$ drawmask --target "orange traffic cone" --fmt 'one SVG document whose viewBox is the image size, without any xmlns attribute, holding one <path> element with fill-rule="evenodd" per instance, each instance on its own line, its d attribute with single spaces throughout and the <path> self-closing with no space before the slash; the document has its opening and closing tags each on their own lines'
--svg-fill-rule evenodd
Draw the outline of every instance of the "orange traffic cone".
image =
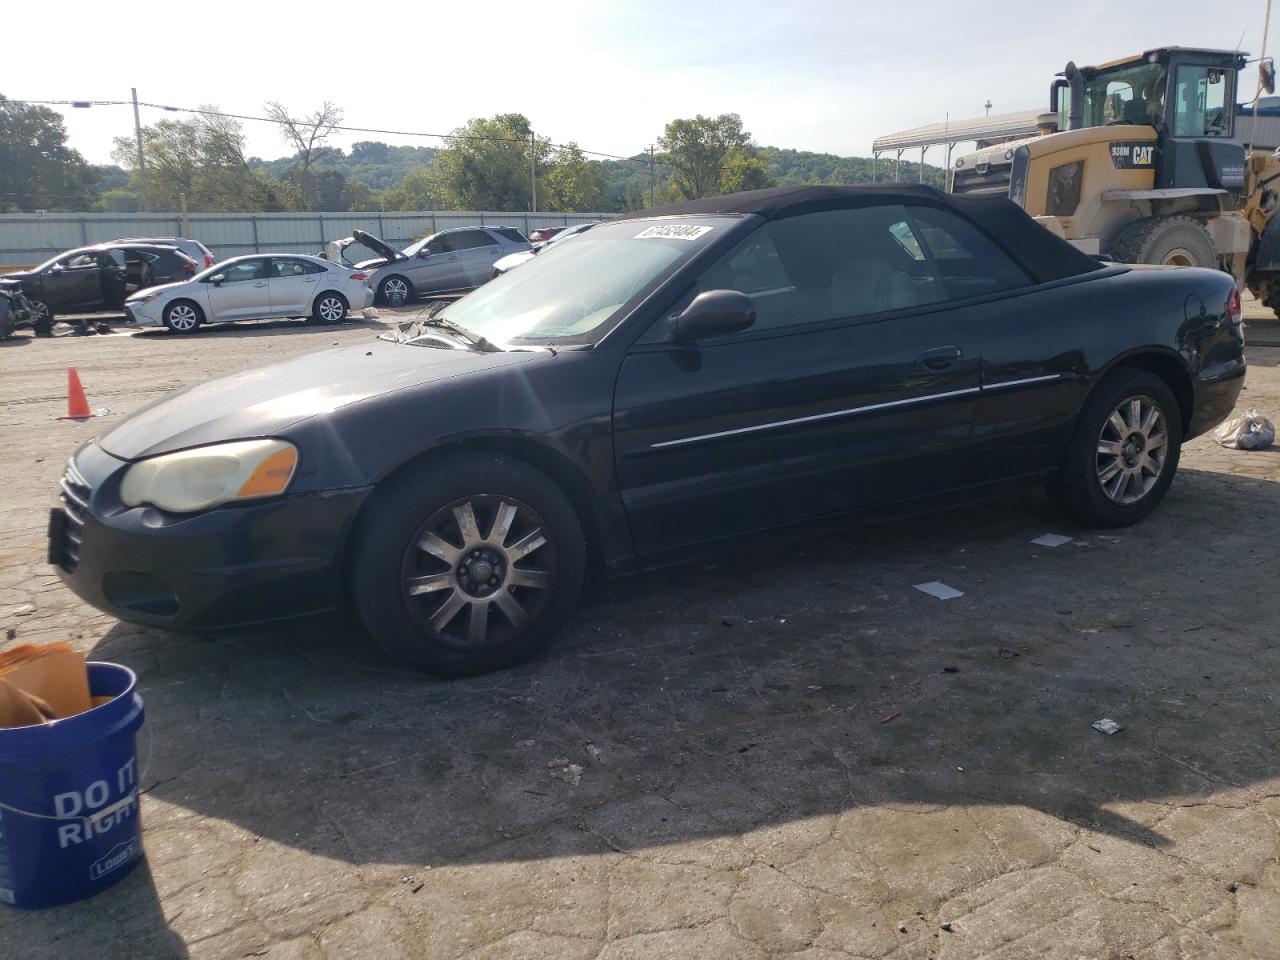
<svg viewBox="0 0 1280 960">
<path fill-rule="evenodd" d="M 68 367 L 68 411 L 67 415 L 58 419 L 73 419 L 77 420 L 91 418 L 93 414 L 90 408 L 75 367 Z"/>
</svg>

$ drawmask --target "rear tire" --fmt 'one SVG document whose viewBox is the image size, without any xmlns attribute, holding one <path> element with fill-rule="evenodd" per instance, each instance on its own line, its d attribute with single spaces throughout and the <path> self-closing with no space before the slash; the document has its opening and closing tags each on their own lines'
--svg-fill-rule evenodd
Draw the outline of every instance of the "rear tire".
<svg viewBox="0 0 1280 960">
<path fill-rule="evenodd" d="M 1110 254 L 1115 260 L 1126 263 L 1156 264 L 1218 268 L 1217 253 L 1212 239 L 1206 229 L 1197 221 L 1184 216 L 1170 216 L 1143 219 L 1128 225 L 1118 232 L 1110 244 Z"/>
<path fill-rule="evenodd" d="M 1062 467 L 1047 489 L 1061 510 L 1082 524 L 1100 527 L 1130 526 L 1146 517 L 1165 496 L 1178 466 L 1183 425 L 1182 414 L 1172 390 L 1161 378 L 1147 371 L 1121 366 L 1106 376 L 1089 397 L 1080 414 Z"/>
<path fill-rule="evenodd" d="M 1265 306 L 1269 307 L 1279 320 L 1280 318 L 1280 274 L 1268 272 L 1262 282 L 1258 297 Z"/>
<path fill-rule="evenodd" d="M 407 278 L 399 275 L 392 275 L 380 282 L 378 289 L 378 298 L 381 303 L 393 307 L 399 307 L 413 300 L 415 296 L 413 285 Z"/>
<path fill-rule="evenodd" d="M 341 294 L 331 291 L 324 291 L 314 300 L 312 314 L 305 321 L 310 324 L 329 324 L 342 322 L 346 318 L 349 306 L 345 298 Z"/>
<path fill-rule="evenodd" d="M 405 664 L 441 677 L 457 677 L 505 668 L 533 657 L 548 645 L 572 613 L 585 577 L 586 551 L 582 527 L 572 503 L 553 481 L 524 462 L 500 453 L 474 453 L 428 462 L 394 479 L 374 492 L 353 539 L 349 580 L 355 609 L 369 633 L 390 656 Z"/>
<path fill-rule="evenodd" d="M 176 300 L 166 306 L 163 313 L 163 321 L 167 329 L 172 333 L 184 335 L 194 333 L 204 321 L 204 314 L 200 307 L 194 302 L 187 300 Z"/>
</svg>

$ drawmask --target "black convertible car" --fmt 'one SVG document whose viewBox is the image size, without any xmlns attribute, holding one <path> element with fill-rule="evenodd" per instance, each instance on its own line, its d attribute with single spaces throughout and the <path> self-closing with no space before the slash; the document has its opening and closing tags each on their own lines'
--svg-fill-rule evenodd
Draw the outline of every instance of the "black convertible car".
<svg viewBox="0 0 1280 960">
<path fill-rule="evenodd" d="M 1239 295 L 1227 274 L 1198 269 L 1139 269 L 1101 263 L 1049 234 L 1006 199 L 958 199 L 923 187 L 782 187 L 652 210 L 599 226 L 399 333 L 210 381 L 143 409 L 79 450 L 69 464 L 50 529 L 50 560 L 81 598 L 123 619 L 172 628 L 215 629 L 310 614 L 352 603 L 372 635 L 396 657 L 437 674 L 456 675 L 514 664 L 543 647 L 570 615 L 585 577 L 689 558 L 754 537 L 922 506 L 1010 481 L 1044 482 L 1072 517 L 1106 527 L 1136 522 L 1159 504 L 1175 473 L 1182 441 L 1212 428 L 1233 408 L 1245 374 Z"/>
</svg>

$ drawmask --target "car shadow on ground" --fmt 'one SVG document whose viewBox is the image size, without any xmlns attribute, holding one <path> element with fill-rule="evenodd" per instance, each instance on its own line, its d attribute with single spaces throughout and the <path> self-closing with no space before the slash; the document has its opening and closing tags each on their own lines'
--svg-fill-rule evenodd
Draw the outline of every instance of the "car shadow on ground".
<svg viewBox="0 0 1280 960">
<path fill-rule="evenodd" d="M 786 546 L 736 552 L 719 563 L 685 566 L 596 587 L 556 647 L 535 663 L 490 676 L 443 683 L 403 671 L 382 657 L 346 618 L 230 637 L 200 638 L 118 625 L 92 653 L 138 669 L 156 746 L 145 788 L 159 799 L 289 846 L 354 863 L 443 863 L 511 860 L 711 842 L 723 846 L 750 830 L 875 806 L 926 812 L 953 805 L 1015 805 L 1156 848 L 1169 844 L 1158 827 L 1166 797 L 1202 797 L 1275 777 L 1277 646 L 1265 626 L 1274 620 L 1270 591 L 1252 588 L 1274 577 L 1280 484 L 1189 469 L 1180 475 L 1164 507 L 1139 527 L 1101 534 L 1070 527 L 1038 491 Z M 938 579 L 966 595 L 944 603 L 911 588 Z M 1028 542 L 1048 530 L 1073 535 L 1075 541 L 1052 550 Z M 1089 727 L 1102 716 L 1117 719 L 1126 729 L 1107 737 Z"/>
<path fill-rule="evenodd" d="M 341 323 L 317 325 L 308 323 L 302 319 L 290 319 L 230 321 L 202 325 L 192 334 L 176 335 L 161 327 L 148 327 L 129 330 L 136 339 L 182 342 L 187 342 L 193 337 L 211 336 L 232 337 L 254 337 L 296 333 L 303 330 L 314 333 L 355 328 L 363 328 L 380 333 L 387 328 L 387 324 L 378 320 L 353 317 Z M 122 332 L 122 328 L 117 328 L 117 332 Z"/>
</svg>

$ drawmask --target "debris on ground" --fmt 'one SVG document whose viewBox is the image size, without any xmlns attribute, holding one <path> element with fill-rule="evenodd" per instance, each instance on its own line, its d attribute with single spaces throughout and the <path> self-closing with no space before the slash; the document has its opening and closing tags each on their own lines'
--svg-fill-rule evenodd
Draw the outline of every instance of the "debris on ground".
<svg viewBox="0 0 1280 960">
<path fill-rule="evenodd" d="M 1000 647 L 997 651 L 998 658 L 1007 659 L 1012 659 L 1020 656 L 1019 652 L 1010 648 L 1005 647 Z"/>
<path fill-rule="evenodd" d="M 942 672 L 950 674 L 958 673 L 960 669 L 958 666 L 952 665 L 947 665 L 942 668 Z"/>
<path fill-rule="evenodd" d="M 584 770 L 583 766 L 571 762 L 566 758 L 554 758 L 546 764 L 553 777 L 572 786 L 579 786 Z"/>
<path fill-rule="evenodd" d="M 1112 719 L 1108 718 L 1102 718 L 1092 723 L 1091 727 L 1107 735 L 1113 735 L 1123 729 L 1123 726 Z"/>
<path fill-rule="evenodd" d="M 27 603 L 19 606 L 12 611 L 13 616 L 20 617 L 28 616 L 35 612 L 35 604 Z"/>
<path fill-rule="evenodd" d="M 1230 418 L 1213 431 L 1212 438 L 1222 446 L 1230 449 L 1257 450 L 1269 449 L 1274 443 L 1276 434 L 1274 424 L 1268 419 L 1258 414 L 1255 408 L 1248 408 L 1242 416 Z"/>
<path fill-rule="evenodd" d="M 900 712 L 893 712 L 888 714 L 881 718 L 880 723 L 885 724 L 890 722 L 899 716 L 900 716 Z"/>
<path fill-rule="evenodd" d="M 1051 548 L 1055 548 L 1071 542 L 1075 538 L 1053 533 L 1046 533 L 1031 540 L 1031 543 Z"/>
<path fill-rule="evenodd" d="M 584 742 L 584 749 L 591 759 L 599 763 L 603 763 L 603 751 L 591 741 Z"/>
<path fill-rule="evenodd" d="M 913 585 L 915 589 L 941 600 L 947 600 L 957 598 L 963 596 L 963 592 L 938 581 L 923 583 Z"/>
</svg>

